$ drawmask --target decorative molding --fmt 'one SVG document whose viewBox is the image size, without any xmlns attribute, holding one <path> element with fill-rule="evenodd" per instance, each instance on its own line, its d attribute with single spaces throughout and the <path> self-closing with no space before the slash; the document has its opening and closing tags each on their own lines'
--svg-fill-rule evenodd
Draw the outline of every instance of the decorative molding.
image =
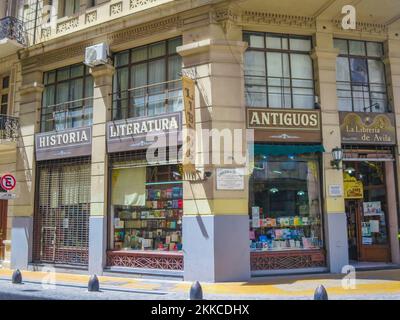
<svg viewBox="0 0 400 320">
<path fill-rule="evenodd" d="M 46 27 L 48 28 L 42 28 L 41 31 L 41 39 L 43 40 L 47 40 L 51 35 L 51 27 Z"/>
<path fill-rule="evenodd" d="M 295 251 L 273 252 L 251 252 L 250 256 L 251 258 L 251 271 L 269 270 L 300 269 L 307 268 L 326 267 L 325 259 L 325 255 L 323 250 L 305 250 L 303 251 Z"/>
<path fill-rule="evenodd" d="M 110 6 L 110 16 L 116 15 L 121 13 L 123 9 L 123 3 L 122 1 L 111 5 Z"/>
<path fill-rule="evenodd" d="M 168 253 L 146 252 L 145 253 L 139 252 L 118 252 L 108 251 L 107 254 L 107 266 L 113 266 L 135 268 L 153 269 L 170 270 L 176 270 L 178 271 L 183 270 L 183 255 L 178 253 L 176 254 Z"/>
<path fill-rule="evenodd" d="M 130 0 L 130 9 L 134 9 L 145 6 L 151 4 L 155 3 L 159 0 Z"/>
<path fill-rule="evenodd" d="M 314 17 L 296 16 L 264 12 L 248 11 L 244 11 L 241 17 L 243 23 L 254 24 L 254 23 L 258 24 L 262 24 L 282 26 L 296 27 L 305 28 L 316 28 L 316 21 Z"/>
<path fill-rule="evenodd" d="M 57 26 L 57 33 L 63 33 L 69 31 L 78 27 L 79 23 L 79 18 L 77 17 L 60 23 Z"/>
<path fill-rule="evenodd" d="M 219 8 L 214 11 L 214 17 L 217 22 L 219 22 L 225 20 L 230 20 L 236 22 L 238 21 L 239 17 L 231 8 Z"/>
<path fill-rule="evenodd" d="M 111 35 L 110 37 L 111 45 L 117 45 L 125 42 L 131 40 L 162 32 L 168 30 L 181 27 L 182 21 L 176 16 L 151 22 L 120 31 Z"/>
<path fill-rule="evenodd" d="M 67 46 L 64 48 L 45 53 L 41 55 L 30 57 L 22 60 L 22 72 L 25 73 L 31 70 L 40 69 L 40 67 L 45 65 L 80 56 L 84 57 L 85 50 L 87 46 L 93 45 L 95 43 L 91 42 L 86 42 L 71 46 Z"/>
<path fill-rule="evenodd" d="M 85 19 L 85 23 L 88 24 L 92 23 L 96 21 L 97 21 L 97 10 L 90 12 L 86 14 Z"/>
<path fill-rule="evenodd" d="M 356 28 L 355 30 L 349 29 L 351 30 L 344 30 L 347 32 L 353 32 L 360 33 L 358 32 L 374 34 L 385 35 L 388 33 L 388 26 L 383 24 L 376 24 L 364 22 L 357 22 L 356 24 Z M 342 27 L 342 21 L 340 20 L 334 20 L 332 22 L 336 31 L 344 31 Z"/>
<path fill-rule="evenodd" d="M 118 45 L 127 41 L 133 40 L 157 33 L 180 28 L 182 25 L 182 20 L 177 16 L 167 18 L 153 21 L 129 28 L 123 29 L 108 36 L 110 41 L 110 45 Z M 81 56 L 83 57 L 86 47 L 94 44 L 92 40 L 74 45 L 68 46 L 38 55 L 32 56 L 31 57 L 23 56 L 21 62 L 23 73 L 30 72 L 33 70 L 41 69 L 41 67 L 49 64 L 56 63 L 60 61 Z"/>
<path fill-rule="evenodd" d="M 213 20 L 221 25 L 225 33 L 227 32 L 232 25 L 236 24 L 239 20 L 239 16 L 235 11 L 230 8 L 224 7 L 226 8 L 220 8 L 216 9 L 213 13 Z"/>
</svg>

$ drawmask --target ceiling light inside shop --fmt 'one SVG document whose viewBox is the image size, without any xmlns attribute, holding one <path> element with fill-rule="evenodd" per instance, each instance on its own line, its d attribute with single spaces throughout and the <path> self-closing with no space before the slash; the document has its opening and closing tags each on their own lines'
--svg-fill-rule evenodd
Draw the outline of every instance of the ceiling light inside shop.
<svg viewBox="0 0 400 320">
<path fill-rule="evenodd" d="M 297 194 L 299 196 L 304 196 L 305 194 L 305 192 L 303 191 L 298 191 Z"/>
<path fill-rule="evenodd" d="M 275 188 L 271 188 L 269 191 L 274 194 L 279 192 L 279 189 Z"/>
<path fill-rule="evenodd" d="M 355 172 L 355 169 L 351 167 L 349 167 L 344 170 L 344 171 L 348 173 L 349 174 L 351 174 Z"/>
</svg>

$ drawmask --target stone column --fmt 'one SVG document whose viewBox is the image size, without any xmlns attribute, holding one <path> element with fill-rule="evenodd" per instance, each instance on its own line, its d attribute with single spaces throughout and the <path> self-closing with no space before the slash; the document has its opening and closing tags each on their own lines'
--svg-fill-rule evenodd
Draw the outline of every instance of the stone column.
<svg viewBox="0 0 400 320">
<path fill-rule="evenodd" d="M 243 69 L 243 54 L 247 44 L 241 41 L 241 30 L 232 27 L 231 31 L 218 24 L 212 24 L 183 31 L 183 45 L 177 50 L 183 58 L 184 72 L 196 79 L 196 105 L 197 157 L 204 159 L 221 158 L 221 163 L 197 164 L 197 168 L 201 173 L 208 172 L 212 175 L 202 181 L 184 181 L 183 249 L 184 253 L 184 279 L 188 281 L 196 280 L 209 282 L 230 281 L 247 281 L 250 277 L 250 258 L 248 204 L 248 176 L 244 180 L 244 189 L 239 191 L 222 191 L 216 189 L 216 168 L 244 167 L 234 161 L 230 164 L 223 160 L 225 149 L 221 138 L 221 149 L 212 144 L 207 149 L 207 145 L 210 140 L 215 143 L 217 139 L 208 139 L 206 135 L 199 135 L 201 130 L 215 130 L 221 134 L 222 130 L 232 135 L 234 129 L 241 129 L 243 134 L 238 144 L 246 151 L 244 86 Z"/>
<path fill-rule="evenodd" d="M 43 88 L 41 83 L 43 76 L 41 70 L 23 74 L 22 86 L 19 91 L 20 99 L 19 117 L 20 127 L 20 135 L 17 147 L 16 162 L 16 170 L 17 186 L 16 190 L 17 198 L 9 203 L 9 215 L 12 219 L 11 242 L 11 268 L 28 269 L 28 264 L 32 259 L 33 237 L 32 238 L 35 191 L 35 171 L 34 136 L 39 130 L 39 123 L 40 111 Z"/>
<path fill-rule="evenodd" d="M 348 264 L 347 222 L 346 218 L 344 201 L 344 197 L 331 197 L 329 194 L 329 185 L 339 185 L 343 188 L 343 171 L 332 168 L 330 161 L 332 160 L 331 150 L 336 147 L 341 147 L 341 140 L 339 118 L 337 103 L 336 88 L 336 59 L 339 52 L 333 46 L 333 40 L 332 27 L 331 23 L 324 21 L 317 21 L 317 31 L 315 37 L 316 46 L 313 56 L 315 64 L 316 91 L 320 101 L 321 109 L 321 118 L 322 132 L 324 147 L 326 151 L 323 155 L 323 206 L 325 235 L 324 233 L 325 244 L 327 251 L 327 261 L 329 268 L 332 273 L 340 273 L 343 266 Z"/>
<path fill-rule="evenodd" d="M 393 171 L 393 167 L 386 165 L 386 175 L 388 180 L 393 180 L 390 187 L 387 180 L 388 201 L 389 208 L 388 216 L 389 220 L 387 223 L 389 230 L 389 238 L 391 249 L 391 254 L 392 262 L 396 263 L 400 263 L 400 256 L 399 241 L 398 237 L 399 233 L 398 220 L 398 208 L 399 190 L 394 194 L 395 182 L 397 178 L 397 186 L 399 186 L 400 180 L 400 153 L 399 149 L 400 141 L 400 22 L 397 22 L 389 27 L 389 38 L 386 43 L 385 49 L 386 55 L 385 61 L 388 86 L 389 104 L 391 107 L 396 119 L 396 130 L 397 134 L 396 141 L 397 147 L 395 156 L 397 177 L 390 176 Z"/>
<path fill-rule="evenodd" d="M 20 65 L 15 61 L 9 61 L 12 65 L 10 73 L 9 100 L 8 115 L 18 117 L 19 96 L 18 91 L 21 84 Z M 2 144 L 2 151 L 0 151 L 0 174 L 8 172 L 16 176 L 16 165 L 17 145 L 18 141 L 6 142 L 3 139 Z M 10 268 L 11 260 L 11 245 L 12 217 L 7 213 L 7 222 L 6 239 L 2 241 L 5 246 L 5 254 L 4 259 L 2 262 L 2 266 L 6 268 Z M 8 206 L 14 205 L 14 202 L 10 200 L 7 204 L 8 211 L 9 214 L 11 210 Z M 13 190 L 14 194 L 17 191 Z"/>
<path fill-rule="evenodd" d="M 106 125 L 107 121 L 111 120 L 112 86 L 114 67 L 108 64 L 100 66 L 91 69 L 91 73 L 94 79 L 93 108 L 93 123 L 92 127 L 93 133 L 91 167 L 91 212 L 89 226 L 89 273 L 101 275 L 106 262 L 107 236 L 107 215 L 108 209 L 107 198 L 108 162 L 106 143 Z"/>
</svg>

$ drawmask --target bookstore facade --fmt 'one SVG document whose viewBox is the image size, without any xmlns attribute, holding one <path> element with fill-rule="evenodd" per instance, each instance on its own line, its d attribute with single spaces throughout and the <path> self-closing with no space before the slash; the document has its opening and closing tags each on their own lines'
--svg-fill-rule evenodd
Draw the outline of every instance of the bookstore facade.
<svg viewBox="0 0 400 320">
<path fill-rule="evenodd" d="M 178 7 L 174 1 L 150 1 L 144 10 L 141 1 L 122 0 L 124 11 L 119 12 L 119 3 L 105 1 L 86 12 L 82 5 L 78 18 L 57 21 L 57 30 L 40 30 L 42 43 L 21 51 L 15 108 L 20 113 L 21 142 L 15 163 L 19 192 L 24 195 L 8 203 L 12 235 L 10 264 L 13 268 L 28 269 L 34 264 L 66 265 L 100 275 L 104 272 L 126 272 L 177 276 L 189 281 L 247 281 L 252 276 L 279 273 L 324 272 L 339 273 L 350 261 L 361 262 L 400 263 L 398 232 L 398 139 L 397 130 L 400 98 L 395 81 L 400 75 L 397 53 L 400 41 L 385 25 L 359 24 L 365 30 L 345 31 L 331 19 L 321 21 L 313 16 L 298 16 L 298 6 L 284 8 L 288 14 L 274 14 L 268 0 L 263 12 L 244 1 L 241 8 L 224 2 L 203 4 L 199 7 L 188 0 Z M 191 100 L 194 116 L 191 123 L 196 130 L 254 130 L 254 149 L 243 135 L 241 149 L 255 150 L 248 174 L 243 163 L 197 165 L 196 179 L 186 179 L 181 151 L 184 139 L 181 134 L 188 125 L 183 77 L 191 78 L 194 88 Z M 83 64 L 86 48 L 105 43 L 111 52 L 106 64 L 89 68 Z M 203 139 L 196 147 L 195 155 L 212 157 L 224 154 Z M 130 2 L 138 5 L 130 11 Z"/>
</svg>

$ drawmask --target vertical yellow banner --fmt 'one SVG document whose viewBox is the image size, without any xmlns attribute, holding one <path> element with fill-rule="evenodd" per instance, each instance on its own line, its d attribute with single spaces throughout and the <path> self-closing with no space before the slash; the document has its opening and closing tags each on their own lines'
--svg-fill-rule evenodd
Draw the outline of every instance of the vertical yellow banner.
<svg viewBox="0 0 400 320">
<path fill-rule="evenodd" d="M 183 172 L 185 176 L 192 176 L 196 174 L 195 161 L 196 154 L 195 153 L 195 134 L 196 130 L 195 113 L 195 81 L 188 77 L 183 76 L 182 81 L 183 97 L 184 107 L 185 121 L 186 125 L 184 129 L 183 148 Z"/>
</svg>

